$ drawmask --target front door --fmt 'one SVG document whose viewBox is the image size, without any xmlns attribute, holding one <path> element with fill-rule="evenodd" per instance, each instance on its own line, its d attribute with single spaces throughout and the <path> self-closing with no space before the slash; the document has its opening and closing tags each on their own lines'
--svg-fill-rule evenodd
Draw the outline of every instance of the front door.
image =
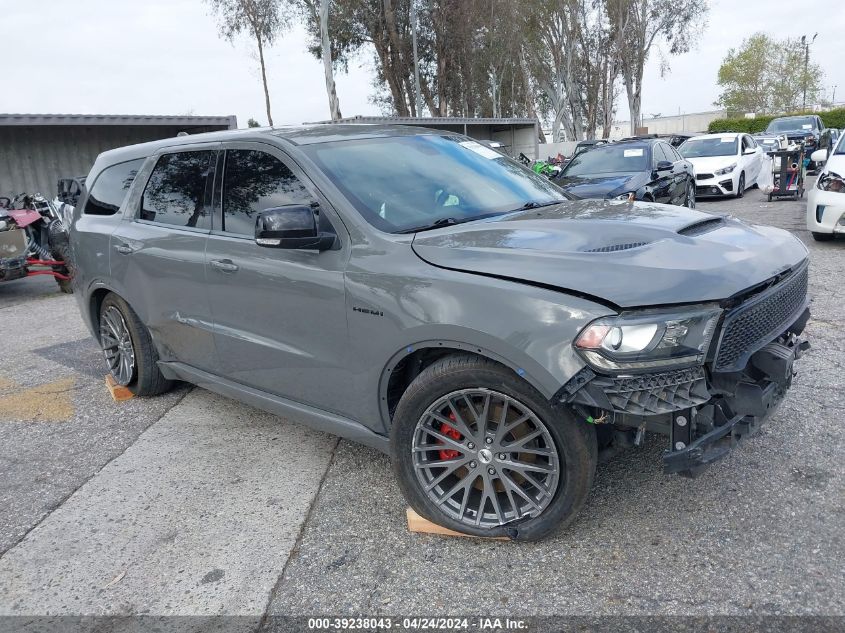
<svg viewBox="0 0 845 633">
<path fill-rule="evenodd" d="M 201 369 L 215 371 L 216 363 L 210 308 L 206 297 L 205 278 L 205 249 L 207 236 L 211 228 L 211 185 L 217 149 L 207 145 L 201 148 L 161 154 L 157 160 L 138 203 L 127 210 L 127 214 L 111 237 L 110 250 L 111 272 L 123 297 L 136 312 L 150 331 L 162 360 L 182 362 Z"/>
<path fill-rule="evenodd" d="M 266 144 L 238 144 L 228 145 L 219 163 L 223 175 L 215 192 L 215 218 L 221 218 L 221 228 L 210 233 L 206 253 L 208 291 L 214 322 L 215 339 L 221 363 L 221 374 L 230 380 L 302 403 L 337 411 L 343 410 L 344 386 L 350 383 L 347 367 L 348 338 L 345 303 L 344 272 L 349 253 L 349 241 L 341 222 L 295 164 L 283 152 Z M 256 245 L 254 238 L 256 216 L 264 210 L 286 204 L 313 204 L 320 215 L 321 229 L 338 233 L 337 251 L 289 250 Z"/>
<path fill-rule="evenodd" d="M 673 178 L 673 174 L 671 170 L 665 171 L 657 171 L 657 166 L 659 162 L 670 160 L 664 153 L 659 142 L 652 145 L 652 172 L 653 180 L 652 184 L 653 190 L 653 195 L 655 202 L 663 203 L 667 204 L 671 203 L 674 183 Z"/>
</svg>

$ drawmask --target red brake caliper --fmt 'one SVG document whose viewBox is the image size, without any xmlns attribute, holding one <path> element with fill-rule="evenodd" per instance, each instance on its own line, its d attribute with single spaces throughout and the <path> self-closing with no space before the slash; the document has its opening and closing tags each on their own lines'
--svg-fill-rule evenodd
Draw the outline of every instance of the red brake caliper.
<svg viewBox="0 0 845 633">
<path fill-rule="evenodd" d="M 441 423 L 440 430 L 441 432 L 449 437 L 458 441 L 462 439 L 461 433 L 453 427 L 445 423 Z M 440 460 L 449 460 L 457 458 L 461 452 L 456 449 L 440 449 L 439 454 Z M 453 413 L 449 413 L 449 419 L 454 421 L 455 417 Z M 443 443 L 440 439 L 438 443 Z"/>
</svg>

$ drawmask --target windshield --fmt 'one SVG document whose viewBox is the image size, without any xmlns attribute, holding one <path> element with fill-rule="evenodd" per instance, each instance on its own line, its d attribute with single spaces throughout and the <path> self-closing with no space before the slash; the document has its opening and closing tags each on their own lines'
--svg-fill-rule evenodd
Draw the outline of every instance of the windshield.
<svg viewBox="0 0 845 633">
<path fill-rule="evenodd" d="M 426 226 L 446 218 L 458 223 L 522 209 L 526 205 L 545 205 L 570 199 L 565 193 L 546 178 L 536 174 L 490 148 L 461 136 L 418 135 L 320 143 L 302 148 L 344 194 L 362 216 L 378 229 L 395 233 Z"/>
<path fill-rule="evenodd" d="M 690 139 L 683 144 L 678 150 L 684 158 L 710 157 L 723 156 L 732 156 L 737 154 L 738 137 L 714 137 L 712 138 Z"/>
<path fill-rule="evenodd" d="M 645 171 L 648 167 L 649 154 L 647 146 L 634 146 L 618 144 L 619 145 L 604 145 L 579 154 L 568 163 L 561 175 L 566 176 L 574 176 L 607 173 L 621 173 Z"/>
<path fill-rule="evenodd" d="M 815 120 L 811 117 L 792 117 L 788 118 L 776 119 L 770 122 L 766 130 L 768 132 L 780 132 L 802 130 L 811 130 L 815 128 Z"/>
</svg>

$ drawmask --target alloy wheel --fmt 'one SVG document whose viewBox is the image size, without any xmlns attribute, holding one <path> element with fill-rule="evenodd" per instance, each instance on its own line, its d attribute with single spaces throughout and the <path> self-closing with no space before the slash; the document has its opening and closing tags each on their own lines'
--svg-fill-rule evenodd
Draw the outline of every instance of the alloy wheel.
<svg viewBox="0 0 845 633">
<path fill-rule="evenodd" d="M 517 520 L 540 515 L 552 502 L 561 479 L 561 460 L 548 428 L 527 406 L 506 394 L 483 388 L 474 388 L 455 391 L 441 397 L 426 410 L 415 427 L 412 443 L 412 457 L 415 474 L 422 490 L 433 504 L 450 517 L 469 526 L 491 528 Z"/>
<path fill-rule="evenodd" d="M 118 384 L 125 386 L 129 384 L 133 378 L 135 366 L 135 353 L 130 334 L 124 318 L 116 306 L 109 306 L 102 314 L 99 330 L 102 350 L 110 372 Z"/>
</svg>

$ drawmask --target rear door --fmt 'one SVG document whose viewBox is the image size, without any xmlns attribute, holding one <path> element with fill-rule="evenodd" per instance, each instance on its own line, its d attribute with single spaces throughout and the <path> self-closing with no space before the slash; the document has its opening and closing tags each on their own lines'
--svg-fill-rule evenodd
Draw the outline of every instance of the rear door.
<svg viewBox="0 0 845 633">
<path fill-rule="evenodd" d="M 122 295 L 150 330 L 162 360 L 177 361 L 208 371 L 217 369 L 211 317 L 205 286 L 205 248 L 207 236 L 212 227 L 211 194 L 217 150 L 216 145 L 203 144 L 160 153 L 154 157 L 155 165 L 134 208 L 130 207 L 111 239 L 111 271 Z"/>
<path fill-rule="evenodd" d="M 265 143 L 227 143 L 219 161 L 220 185 L 215 191 L 215 218 L 222 220 L 209 237 L 206 253 L 208 289 L 222 374 L 230 380 L 305 404 L 342 413 L 349 396 L 344 386 L 351 384 L 347 360 L 348 341 L 344 273 L 350 250 L 349 240 L 342 223 L 300 168 L 282 150 Z M 264 210 L 289 204 L 312 204 L 319 209 L 320 229 L 338 234 L 337 251 L 289 250 L 256 245 L 254 237 L 256 217 Z"/>
</svg>

